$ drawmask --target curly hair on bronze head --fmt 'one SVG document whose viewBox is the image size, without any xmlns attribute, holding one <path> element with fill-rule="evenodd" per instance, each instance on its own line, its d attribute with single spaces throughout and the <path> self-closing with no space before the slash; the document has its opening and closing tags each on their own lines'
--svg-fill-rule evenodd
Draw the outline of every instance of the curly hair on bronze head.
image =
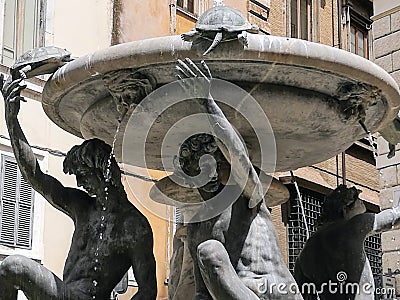
<svg viewBox="0 0 400 300">
<path fill-rule="evenodd" d="M 324 224 L 338 220 L 344 218 L 344 213 L 343 208 L 349 206 L 353 203 L 358 199 L 359 191 L 354 187 L 349 188 L 344 185 L 339 185 L 338 187 L 325 197 L 325 200 L 322 205 L 322 212 L 320 217 L 318 221 L 320 227 Z"/>
<path fill-rule="evenodd" d="M 205 185 L 200 188 L 207 192 L 215 192 L 218 190 L 221 183 L 219 179 L 218 173 L 222 162 L 226 161 L 222 153 L 219 149 L 217 145 L 213 136 L 209 134 L 205 133 L 198 134 L 193 135 L 184 141 L 180 148 L 179 155 L 179 163 L 182 169 L 187 175 L 192 176 L 196 176 L 200 174 L 201 170 L 200 163 L 200 159 L 205 155 L 211 155 L 215 160 L 217 164 L 216 169 L 216 173 L 211 177 L 209 182 Z M 209 166 L 202 164 L 202 167 L 209 167 L 211 171 L 211 166 Z"/>
<path fill-rule="evenodd" d="M 84 141 L 81 145 L 74 145 L 68 152 L 63 163 L 63 173 L 76 175 L 81 169 L 96 169 L 100 171 L 104 180 L 107 178 L 108 169 L 108 165 L 112 148 L 102 140 L 96 138 Z M 110 171 L 109 176 L 111 184 L 115 186 L 121 183 L 121 171 L 114 157 L 112 157 L 111 160 Z"/>
</svg>

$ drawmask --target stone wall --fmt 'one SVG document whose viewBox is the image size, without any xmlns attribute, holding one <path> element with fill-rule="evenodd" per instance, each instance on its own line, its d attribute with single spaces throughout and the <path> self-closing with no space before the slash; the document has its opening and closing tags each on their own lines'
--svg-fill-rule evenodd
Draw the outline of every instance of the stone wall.
<svg viewBox="0 0 400 300">
<path fill-rule="evenodd" d="M 375 62 L 393 76 L 396 81 L 400 84 L 400 0 L 392 0 L 390 1 L 374 1 L 374 7 L 375 15 L 373 18 L 374 52 Z M 398 147 L 395 157 L 391 159 L 387 159 L 388 148 L 387 143 L 382 137 L 378 137 L 378 155 L 377 166 L 380 176 L 380 184 L 382 189 L 380 195 L 380 201 L 381 209 L 389 208 L 397 204 L 400 197 L 400 152 Z M 383 270 L 384 274 L 388 272 L 390 268 L 394 272 L 400 269 L 400 230 L 394 230 L 382 234 Z M 400 299 L 400 275 L 395 275 L 396 279 L 396 296 Z M 387 6 L 385 2 L 390 2 L 390 7 Z"/>
</svg>

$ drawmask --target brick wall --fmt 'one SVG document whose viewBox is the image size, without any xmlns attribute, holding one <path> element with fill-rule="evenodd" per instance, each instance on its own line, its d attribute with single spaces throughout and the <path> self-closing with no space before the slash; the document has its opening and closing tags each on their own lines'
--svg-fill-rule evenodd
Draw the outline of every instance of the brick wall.
<svg viewBox="0 0 400 300">
<path fill-rule="evenodd" d="M 392 4 L 398 3 L 392 6 L 390 10 L 381 10 L 377 6 L 383 4 L 378 1 L 375 3 L 375 11 L 380 14 L 373 17 L 374 53 L 375 63 L 382 67 L 393 76 L 397 83 L 400 83 L 400 0 L 391 0 Z M 387 159 L 388 148 L 387 143 L 382 137 L 378 137 L 378 155 L 377 166 L 380 176 L 380 185 L 382 189 L 380 193 L 380 203 L 381 209 L 389 208 L 397 204 L 400 196 L 400 151 L 396 150 L 396 156 L 391 159 Z M 393 230 L 382 234 L 383 266 L 383 273 L 387 273 L 390 268 L 393 271 L 400 269 L 400 257 L 399 253 L 400 247 L 400 230 Z M 400 275 L 396 275 L 396 295 L 400 300 Z"/>
<path fill-rule="evenodd" d="M 323 5 L 321 5 L 320 10 L 320 42 L 327 45 L 338 47 L 338 28 L 337 21 L 338 23 L 337 12 L 337 6 L 336 1 L 325 1 Z"/>
</svg>

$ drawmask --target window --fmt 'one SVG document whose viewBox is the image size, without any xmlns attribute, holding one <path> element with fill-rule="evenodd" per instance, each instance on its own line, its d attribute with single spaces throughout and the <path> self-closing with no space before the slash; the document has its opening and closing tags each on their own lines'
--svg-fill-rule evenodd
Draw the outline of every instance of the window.
<svg viewBox="0 0 400 300">
<path fill-rule="evenodd" d="M 351 25 L 350 30 L 350 52 L 354 53 L 365 58 L 368 58 L 368 34 L 366 30 L 362 30 L 359 26 Z"/>
<path fill-rule="evenodd" d="M 177 0 L 177 6 L 184 9 L 185 10 L 193 14 L 194 14 L 195 10 L 194 4 L 194 0 Z"/>
<path fill-rule="evenodd" d="M 297 257 L 304 246 L 307 239 L 306 236 L 306 228 L 303 219 L 299 202 L 294 187 L 288 186 L 291 195 L 290 204 L 290 212 L 288 228 L 289 252 L 289 270 L 293 273 Z M 299 187 L 302 198 L 305 216 L 310 234 L 311 235 L 317 230 L 317 222 L 322 210 L 321 206 L 324 200 L 325 195 L 300 187 Z M 376 287 L 381 287 L 382 265 L 381 236 L 379 233 L 368 237 L 365 242 L 364 247 L 371 266 L 375 281 Z"/>
<path fill-rule="evenodd" d="M 348 32 L 347 41 L 347 50 L 353 53 L 365 58 L 369 59 L 369 31 L 371 28 L 372 22 L 371 18 L 374 14 L 373 9 L 373 1 L 363 0 L 358 0 L 353 2 L 349 2 L 344 6 L 343 10 L 346 15 L 346 23 L 347 27 L 345 31 Z"/>
<path fill-rule="evenodd" d="M 43 22 L 44 18 L 43 14 L 44 0 L 5 0 L 4 7 L 4 23 L 3 30 L 2 53 L 2 64 L 9 66 L 13 64 L 16 58 L 25 52 L 33 48 L 41 46 L 44 35 L 44 26 Z"/>
<path fill-rule="evenodd" d="M 14 158 L 2 154 L 1 159 L 1 172 L 0 201 L 0 244 L 12 247 L 32 249 L 32 244 L 33 206 L 34 192 L 31 186 L 23 179 L 16 162 Z"/>
<path fill-rule="evenodd" d="M 309 40 L 310 38 L 311 26 L 310 28 L 311 20 L 311 16 L 312 6 L 311 4 L 312 0 L 290 0 L 290 24 L 291 28 L 290 29 L 292 38 L 299 38 Z"/>
</svg>

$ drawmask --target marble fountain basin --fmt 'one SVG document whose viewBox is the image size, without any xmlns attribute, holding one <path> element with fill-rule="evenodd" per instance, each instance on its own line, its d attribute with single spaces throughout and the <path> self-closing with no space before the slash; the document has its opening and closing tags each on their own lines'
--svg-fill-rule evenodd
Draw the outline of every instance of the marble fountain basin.
<svg viewBox="0 0 400 300">
<path fill-rule="evenodd" d="M 366 136 L 358 120 L 363 119 L 370 132 L 377 132 L 396 117 L 400 105 L 399 88 L 391 76 L 375 64 L 351 53 L 320 44 L 290 38 L 249 34 L 247 49 L 236 41 L 222 43 L 207 56 L 201 55 L 211 42 L 207 41 L 194 45 L 181 40 L 180 36 L 169 36 L 121 44 L 81 57 L 59 69 L 45 85 L 43 95 L 43 109 L 51 120 L 63 129 L 75 135 L 86 139 L 98 137 L 112 145 L 119 114 L 102 77 L 110 71 L 137 72 L 147 75 L 156 81 L 157 87 L 161 87 L 176 80 L 175 75 L 176 60 L 188 57 L 197 63 L 204 59 L 215 78 L 226 80 L 242 88 L 253 96 L 267 116 L 273 131 L 276 148 L 276 171 L 292 170 L 326 160 L 345 150 L 355 141 Z M 161 163 L 161 144 L 168 128 L 190 113 L 198 111 L 195 103 L 188 101 L 168 111 L 154 123 L 146 138 L 145 165 L 142 160 L 123 156 L 122 141 L 131 139 L 135 148 L 135 132 L 141 132 L 141 123 L 134 124 L 134 129 L 124 130 L 127 122 L 123 121 L 115 146 L 117 160 L 134 166 L 171 171 Z M 253 163 L 268 173 L 272 171 L 262 168 L 259 142 L 250 123 L 229 106 L 223 104 L 222 109 L 245 141 Z M 130 109 L 127 115 L 136 114 Z M 191 128 L 187 126 L 186 130 L 190 133 Z"/>
</svg>

